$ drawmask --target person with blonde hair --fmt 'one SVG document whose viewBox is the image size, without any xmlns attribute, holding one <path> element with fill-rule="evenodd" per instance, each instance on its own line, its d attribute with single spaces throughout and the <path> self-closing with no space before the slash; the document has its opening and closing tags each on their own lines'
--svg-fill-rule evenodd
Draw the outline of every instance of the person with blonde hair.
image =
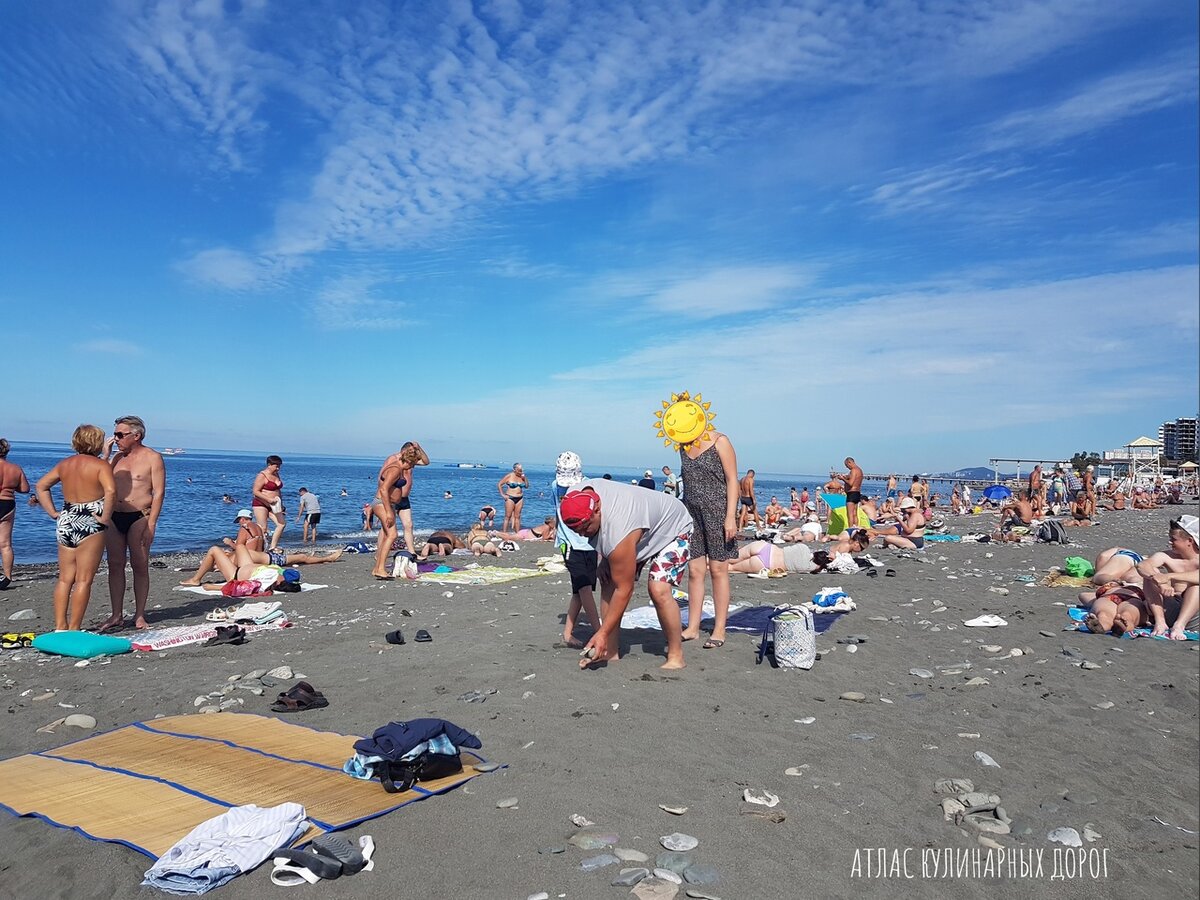
<svg viewBox="0 0 1200 900">
<path fill-rule="evenodd" d="M 417 466 L 429 465 L 430 459 L 418 442 L 405 442 L 401 450 L 385 459 L 377 478 L 377 492 L 371 509 L 379 519 L 381 526 L 377 541 L 376 559 L 373 574 L 378 580 L 392 580 L 393 576 L 386 570 L 386 561 L 398 534 L 396 522 L 398 516 L 403 526 L 406 549 L 412 553 L 416 549 L 409 496 L 412 488 L 413 469 Z"/>
<path fill-rule="evenodd" d="M 117 489 L 112 469 L 107 462 L 99 458 L 105 447 L 105 433 L 95 425 L 80 425 L 73 434 L 72 445 L 77 454 L 59 462 L 36 483 L 36 496 L 43 510 L 56 521 L 59 573 L 54 590 L 55 630 L 81 630 L 95 576 L 105 548 L 104 534 L 110 523 Z M 55 509 L 50 489 L 60 483 L 63 500 L 62 510 Z"/>
<path fill-rule="evenodd" d="M 13 493 L 29 493 L 29 486 L 27 478 L 22 468 L 18 465 L 8 462 L 7 457 L 10 450 L 10 442 L 0 437 L 0 564 L 2 568 L 0 575 L 0 591 L 7 590 L 11 583 L 14 554 L 11 541 L 15 515 L 16 501 Z"/>
</svg>

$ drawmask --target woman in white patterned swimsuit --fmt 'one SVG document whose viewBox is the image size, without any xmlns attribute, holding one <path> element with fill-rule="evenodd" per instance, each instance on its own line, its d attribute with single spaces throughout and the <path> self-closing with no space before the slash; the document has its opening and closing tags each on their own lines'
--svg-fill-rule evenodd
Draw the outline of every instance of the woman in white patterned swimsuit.
<svg viewBox="0 0 1200 900">
<path fill-rule="evenodd" d="M 74 432 L 71 444 L 77 454 L 61 461 L 39 480 L 36 486 L 36 496 L 43 510 L 55 520 L 60 571 L 54 590 L 55 630 L 81 630 L 92 586 L 105 545 L 103 533 L 110 523 L 115 495 L 115 482 L 110 464 L 98 458 L 105 445 L 104 430 L 94 425 L 81 425 Z M 50 491 L 55 484 L 62 484 L 63 507 L 61 511 L 55 509 Z"/>
</svg>

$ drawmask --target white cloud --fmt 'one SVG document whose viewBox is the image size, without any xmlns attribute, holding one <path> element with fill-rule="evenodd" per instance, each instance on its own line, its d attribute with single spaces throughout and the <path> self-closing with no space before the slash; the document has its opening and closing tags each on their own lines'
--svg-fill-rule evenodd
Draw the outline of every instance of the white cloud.
<svg viewBox="0 0 1200 900">
<path fill-rule="evenodd" d="M 261 257 L 255 257 L 233 248 L 219 247 L 201 251 L 176 264 L 179 270 L 196 281 L 231 290 L 245 290 L 261 286 L 271 280 L 274 261 Z"/>
<path fill-rule="evenodd" d="M 813 272 L 806 267 L 778 264 L 744 265 L 708 268 L 637 270 L 614 273 L 597 280 L 588 290 L 597 302 L 626 305 L 629 300 L 639 300 L 638 313 L 662 314 L 690 319 L 705 319 L 779 307 L 797 301 L 799 292 L 811 284 L 814 278 Z"/>
<path fill-rule="evenodd" d="M 318 325 L 327 330 L 391 330 L 403 328 L 410 323 L 402 314 L 406 304 L 402 301 L 380 296 L 384 278 L 371 275 L 353 275 L 334 279 L 317 292 L 312 305 L 312 314 Z"/>
<path fill-rule="evenodd" d="M 1176 58 L 1152 66 L 1106 76 L 1084 86 L 1070 95 L 1043 106 L 1015 112 L 1001 118 L 990 126 L 985 149 L 991 151 L 1052 145 L 1111 125 L 1119 121 L 1165 107 L 1186 103 L 1194 104 L 1197 92 L 1197 69 L 1194 61 Z"/>
</svg>

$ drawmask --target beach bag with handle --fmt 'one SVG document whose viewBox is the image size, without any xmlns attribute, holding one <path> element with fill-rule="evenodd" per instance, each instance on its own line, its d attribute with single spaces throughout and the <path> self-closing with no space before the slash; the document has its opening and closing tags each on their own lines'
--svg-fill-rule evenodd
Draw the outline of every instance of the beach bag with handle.
<svg viewBox="0 0 1200 900">
<path fill-rule="evenodd" d="M 768 654 L 773 655 L 777 668 L 810 670 L 816 660 L 815 631 L 812 613 L 803 607 L 791 606 L 782 606 L 775 609 L 763 632 L 757 661 L 761 663 Z"/>
</svg>

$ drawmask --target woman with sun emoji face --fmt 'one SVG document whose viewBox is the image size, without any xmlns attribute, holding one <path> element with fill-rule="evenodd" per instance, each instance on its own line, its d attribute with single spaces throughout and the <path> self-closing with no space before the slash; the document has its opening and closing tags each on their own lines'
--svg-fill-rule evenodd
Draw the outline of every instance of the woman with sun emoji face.
<svg viewBox="0 0 1200 900">
<path fill-rule="evenodd" d="M 738 489 L 736 453 L 727 436 L 713 429 L 709 404 L 698 394 L 693 398 L 685 391 L 671 397 L 657 417 L 658 435 L 679 448 L 684 491 L 682 499 L 692 516 L 695 525 L 689 549 L 690 557 L 688 579 L 689 619 L 682 636 L 685 641 L 698 638 L 700 631 L 706 574 L 711 578 L 715 617 L 711 636 L 703 645 L 704 650 L 723 647 L 730 596 L 729 562 L 737 557 L 735 520 Z"/>
</svg>

